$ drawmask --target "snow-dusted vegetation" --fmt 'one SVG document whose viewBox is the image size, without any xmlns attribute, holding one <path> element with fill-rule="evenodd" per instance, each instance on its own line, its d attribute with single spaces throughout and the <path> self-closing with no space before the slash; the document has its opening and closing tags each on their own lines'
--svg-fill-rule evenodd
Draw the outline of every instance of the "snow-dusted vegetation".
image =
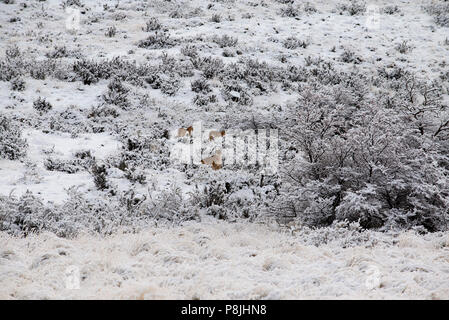
<svg viewBox="0 0 449 320">
<path fill-rule="evenodd" d="M 442 0 L 367 1 L 233 0 L 56 0 L 0 1 L 0 298 L 252 298 L 449 298 L 449 60 L 449 2 Z M 186 164 L 175 151 L 180 146 L 194 149 L 198 122 L 207 130 L 198 161 Z M 65 290 L 64 267 L 76 264 L 81 271 L 81 290 Z M 261 142 L 276 151 L 276 170 L 267 169 Z M 236 158 L 216 147 L 234 142 L 232 134 L 241 135 L 247 146 L 232 145 Z M 379 273 L 374 285 L 364 283 L 373 265 Z M 251 141 L 257 135 L 258 151 L 251 150 Z"/>
</svg>

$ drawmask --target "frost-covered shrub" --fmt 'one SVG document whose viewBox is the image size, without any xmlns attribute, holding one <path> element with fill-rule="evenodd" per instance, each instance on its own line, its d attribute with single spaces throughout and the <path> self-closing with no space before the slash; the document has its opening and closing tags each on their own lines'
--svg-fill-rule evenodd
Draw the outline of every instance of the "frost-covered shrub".
<svg viewBox="0 0 449 320">
<path fill-rule="evenodd" d="M 226 86 L 235 82 L 244 83 L 252 89 L 250 94 L 259 95 L 269 91 L 274 91 L 273 81 L 281 81 L 283 77 L 282 73 L 280 69 L 267 64 L 266 62 L 259 62 L 258 60 L 250 59 L 239 59 L 238 63 L 234 63 L 230 64 L 224 69 L 220 75 L 220 79 L 224 84 Z"/>
<path fill-rule="evenodd" d="M 27 149 L 28 145 L 25 139 L 22 139 L 22 132 L 19 125 L 11 119 L 1 114 L 0 115 L 0 158 L 3 158 L 11 160 L 15 160 L 25 156 Z"/>
<path fill-rule="evenodd" d="M 107 178 L 107 170 L 106 165 L 102 164 L 98 164 L 97 163 L 93 164 L 90 171 L 93 177 L 94 183 L 97 189 L 103 191 L 101 190 L 105 190 L 109 188 L 109 184 Z"/>
<path fill-rule="evenodd" d="M 402 54 L 404 54 L 410 51 L 413 47 L 409 45 L 407 41 L 403 41 L 395 46 L 395 49 Z"/>
<path fill-rule="evenodd" d="M 296 1 L 294 0 L 276 0 L 276 2 L 283 4 L 292 4 Z"/>
<path fill-rule="evenodd" d="M 126 173 L 128 167 L 129 168 L 154 169 L 161 170 L 170 165 L 170 148 L 167 142 L 168 136 L 167 126 L 162 123 L 155 123 L 151 125 L 151 130 L 144 133 L 135 133 L 140 130 L 128 125 L 128 126 L 120 128 L 119 134 L 123 147 L 122 152 L 118 155 L 111 158 L 109 162 L 111 166 L 118 168 Z M 145 125 L 150 125 L 150 124 L 145 123 Z"/>
<path fill-rule="evenodd" d="M 340 4 L 336 7 L 340 12 L 341 13 L 345 12 L 352 16 L 357 15 L 361 15 L 365 13 L 366 9 L 366 5 L 365 3 L 358 0 L 349 0 L 349 3 Z"/>
<path fill-rule="evenodd" d="M 368 85 L 369 81 L 351 80 L 347 76 L 334 91 L 329 85 L 315 84 L 303 87 L 300 98 L 288 115 L 290 126 L 285 128 L 294 139 L 292 141 L 297 154 L 287 162 L 283 195 L 278 200 L 277 210 L 283 214 L 300 217 L 305 224 L 316 226 L 328 226 L 334 221 L 358 221 L 363 228 L 390 228 L 394 225 L 400 228 L 409 228 L 421 225 L 431 232 L 447 228 L 449 184 L 446 177 L 449 173 L 447 143 L 434 136 L 442 122 L 433 117 L 429 107 L 421 108 L 417 101 L 410 102 L 406 96 L 402 98 L 403 107 L 387 108 L 378 102 L 369 100 L 363 94 L 357 98 L 354 82 Z M 422 119 L 429 121 L 428 126 L 422 126 Z M 429 144 L 436 147 L 428 148 Z"/>
<path fill-rule="evenodd" d="M 177 74 L 182 77 L 192 77 L 194 74 L 193 70 L 194 68 L 192 62 L 181 59 L 175 58 L 177 57 L 170 56 L 165 53 L 161 56 L 162 62 L 157 66 L 157 70 L 151 70 L 152 76 L 157 77 L 163 77 L 163 75 L 168 76 L 174 76 Z M 148 77 L 148 72 L 147 75 Z"/>
<path fill-rule="evenodd" d="M 240 218 L 248 219 L 252 220 L 262 215 L 269 202 L 273 201 L 276 179 L 261 179 L 249 171 L 243 172 L 238 174 L 234 171 L 223 170 L 214 174 L 196 169 L 195 171 L 191 170 L 187 170 L 186 174 L 191 181 L 195 183 L 195 191 L 191 193 L 191 205 L 199 208 L 200 212 L 216 217 L 217 219 L 232 220 Z"/>
<path fill-rule="evenodd" d="M 33 102 L 33 108 L 39 112 L 40 114 L 46 113 L 52 109 L 52 105 L 44 98 L 40 97 L 38 99 Z"/>
<path fill-rule="evenodd" d="M 160 49 L 169 48 L 175 45 L 176 41 L 171 38 L 170 37 L 168 33 L 162 32 L 155 32 L 155 33 L 149 36 L 144 40 L 139 41 L 137 45 L 141 48 L 152 49 Z"/>
<path fill-rule="evenodd" d="M 125 109 L 126 108 L 127 108 L 129 104 L 128 97 L 129 89 L 117 78 L 113 78 L 108 85 L 108 90 L 102 97 L 103 99 L 106 103 L 115 105 Z"/>
<path fill-rule="evenodd" d="M 177 8 L 175 9 L 169 13 L 169 17 L 175 19 L 180 19 L 186 16 L 185 15 L 184 13 L 183 13 L 181 8 Z"/>
<path fill-rule="evenodd" d="M 201 107 L 202 106 L 206 106 L 212 103 L 218 102 L 217 101 L 217 96 L 213 94 L 212 95 L 196 94 L 193 100 L 194 104 Z"/>
<path fill-rule="evenodd" d="M 384 241 L 380 235 L 372 231 L 365 230 L 356 222 L 340 221 L 338 222 L 334 222 L 331 226 L 317 229 L 312 228 L 305 226 L 301 227 L 294 231 L 295 236 L 299 238 L 304 243 L 307 245 L 319 246 L 323 245 L 334 244 L 341 248 L 345 248 L 359 246 L 371 247 L 382 241 Z"/>
<path fill-rule="evenodd" d="M 13 196 L 7 197 L 0 196 L 0 231 L 5 231 L 13 235 L 18 236 L 27 235 L 34 232 L 38 232 L 45 228 L 51 221 L 50 214 L 52 213 L 46 210 L 41 200 L 33 195 L 29 190 L 24 195 L 19 198 L 11 197 Z"/>
<path fill-rule="evenodd" d="M 343 53 L 342 53 L 340 57 L 341 61 L 347 63 L 360 64 L 363 60 L 354 52 L 348 49 L 345 49 Z"/>
<path fill-rule="evenodd" d="M 74 63 L 73 67 L 73 71 L 77 74 L 78 78 L 85 84 L 88 85 L 93 84 L 99 81 L 99 79 L 106 79 L 110 77 L 110 71 L 101 64 L 97 62 L 85 60 L 84 59 Z"/>
<path fill-rule="evenodd" d="M 79 162 L 75 160 L 69 160 L 53 158 L 50 157 L 45 160 L 44 163 L 45 168 L 49 171 L 56 171 L 63 172 L 71 174 L 75 173 L 81 170 L 82 168 Z"/>
<path fill-rule="evenodd" d="M 290 37 L 286 39 L 285 39 L 283 43 L 283 46 L 288 49 L 296 49 L 301 47 L 303 48 L 307 48 L 308 44 L 307 41 L 304 41 L 299 39 L 295 37 Z"/>
<path fill-rule="evenodd" d="M 430 4 L 426 7 L 425 8 L 426 12 L 434 17 L 434 20 L 436 24 L 444 27 L 448 27 L 449 25 L 449 3 L 447 3 L 447 1 L 442 2 L 440 0 L 439 2 Z"/>
<path fill-rule="evenodd" d="M 19 47 L 16 45 L 12 45 L 14 46 L 8 46 L 5 52 L 6 56 L 7 59 L 9 60 L 18 58 L 22 55 L 21 54 Z"/>
<path fill-rule="evenodd" d="M 151 197 L 145 204 L 143 208 L 145 215 L 156 221 L 167 221 L 172 223 L 179 224 L 185 221 L 195 220 L 199 220 L 199 215 L 197 210 L 190 205 L 183 195 L 180 188 L 173 186 L 172 187 Z"/>
<path fill-rule="evenodd" d="M 280 12 L 283 17 L 296 17 L 300 15 L 300 10 L 298 7 L 291 4 L 288 4 L 288 5 L 282 8 L 281 7 L 281 12 Z"/>
<path fill-rule="evenodd" d="M 212 91 L 208 82 L 206 79 L 200 79 L 202 78 L 195 80 L 191 83 L 191 88 L 193 92 L 198 93 L 206 94 L 211 92 Z"/>
<path fill-rule="evenodd" d="M 51 130 L 70 133 L 72 137 L 76 137 L 80 134 L 89 132 L 93 131 L 83 112 L 85 111 L 81 108 L 73 105 L 60 112 L 53 113 L 43 124 Z"/>
<path fill-rule="evenodd" d="M 389 5 L 382 8 L 382 12 L 386 14 L 391 15 L 395 14 L 400 13 L 400 10 L 398 6 L 396 5 Z"/>
<path fill-rule="evenodd" d="M 116 27 L 114 26 L 109 27 L 106 31 L 105 36 L 110 37 L 114 37 L 116 35 L 117 31 Z"/>
<path fill-rule="evenodd" d="M 252 98 L 247 89 L 244 85 L 235 80 L 232 80 L 224 84 L 224 87 L 222 91 L 222 95 L 225 101 L 230 101 L 243 105 L 249 105 L 253 102 Z"/>
<path fill-rule="evenodd" d="M 45 168 L 50 171 L 56 171 L 63 172 L 71 174 L 84 170 L 89 170 L 95 163 L 95 159 L 89 150 L 83 150 L 77 151 L 74 155 L 74 159 L 64 159 L 56 158 L 52 156 L 45 159 L 44 164 Z"/>
<path fill-rule="evenodd" d="M 95 106 L 90 109 L 87 114 L 87 118 L 91 119 L 95 119 L 97 118 L 102 119 L 108 117 L 117 118 L 120 114 L 116 107 L 112 106 L 103 105 L 99 106 Z"/>
<path fill-rule="evenodd" d="M 7 60 L 2 60 L 4 61 L 0 61 L 0 80 L 3 81 L 10 81 L 15 78 L 19 78 L 22 74 L 22 71 L 20 67 L 18 67 L 16 62 L 15 61 Z"/>
<path fill-rule="evenodd" d="M 181 54 L 182 54 L 188 57 L 193 58 L 197 58 L 198 56 L 198 51 L 196 46 L 192 45 L 186 45 L 181 48 Z"/>
<path fill-rule="evenodd" d="M 81 0 L 64 0 L 61 5 L 64 9 L 68 7 L 75 6 L 81 7 L 83 6 L 83 2 L 82 4 Z"/>
<path fill-rule="evenodd" d="M 156 31 L 160 30 L 162 27 L 162 25 L 158 19 L 154 17 L 151 17 L 146 23 L 145 27 L 142 29 L 147 32 Z"/>
<path fill-rule="evenodd" d="M 235 51 L 228 48 L 224 48 L 223 53 L 222 52 L 223 57 L 235 57 Z"/>
<path fill-rule="evenodd" d="M 222 18 L 220 14 L 213 14 L 210 20 L 211 22 L 220 23 L 222 20 Z"/>
<path fill-rule="evenodd" d="M 54 50 L 45 54 L 49 58 L 55 59 L 60 58 L 65 58 L 70 56 L 71 54 L 68 49 L 64 46 L 55 46 Z"/>
<path fill-rule="evenodd" d="M 11 89 L 15 91 L 24 91 L 25 89 L 25 82 L 22 78 L 19 77 L 11 79 Z"/>
<path fill-rule="evenodd" d="M 144 171 L 133 167 L 134 168 L 127 168 L 125 175 L 125 176 L 129 181 L 133 183 L 137 182 L 141 184 L 145 184 L 146 182 L 146 176 Z"/>
<path fill-rule="evenodd" d="M 230 36 L 225 34 L 220 37 L 216 36 L 212 38 L 213 42 L 214 42 L 220 46 L 220 48 L 231 47 L 235 47 L 238 42 L 238 38 Z"/>
<path fill-rule="evenodd" d="M 165 75 L 160 77 L 160 88 L 162 93 L 172 96 L 176 94 L 180 88 L 180 81 L 178 78 L 171 76 L 165 76 Z"/>
<path fill-rule="evenodd" d="M 210 57 L 201 57 L 203 58 L 198 57 L 198 58 L 191 59 L 194 66 L 194 67 L 201 71 L 203 75 L 206 79 L 210 79 L 216 76 L 222 72 L 225 66 L 222 59 Z"/>
<path fill-rule="evenodd" d="M 395 67 L 391 69 L 390 69 L 383 67 L 384 68 L 379 68 L 378 71 L 379 76 L 380 76 L 388 80 L 398 80 L 402 78 L 408 74 L 409 73 L 402 68 L 398 67 Z"/>
<path fill-rule="evenodd" d="M 311 3 L 309 2 L 305 2 L 304 5 L 304 11 L 307 13 L 314 13 L 318 12 L 318 11 L 315 6 Z"/>
</svg>

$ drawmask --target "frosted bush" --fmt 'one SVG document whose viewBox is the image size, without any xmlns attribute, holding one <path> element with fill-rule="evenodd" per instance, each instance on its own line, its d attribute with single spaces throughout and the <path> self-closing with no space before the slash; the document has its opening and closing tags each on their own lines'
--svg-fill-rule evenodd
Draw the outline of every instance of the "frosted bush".
<svg viewBox="0 0 449 320">
<path fill-rule="evenodd" d="M 433 16 L 434 18 L 435 23 L 440 26 L 447 27 L 449 26 L 449 4 L 445 1 L 439 1 L 431 4 L 426 7 L 425 8 L 426 12 Z"/>
<path fill-rule="evenodd" d="M 325 226 L 340 220 L 359 221 L 362 227 L 377 229 L 395 224 L 399 229 L 421 226 L 430 231 L 447 229 L 449 185 L 445 177 L 449 171 L 447 140 L 435 137 L 441 133 L 440 125 L 423 128 L 420 120 L 414 117 L 414 109 L 426 114 L 425 118 L 434 123 L 439 122 L 431 109 L 421 106 L 418 99 L 411 100 L 409 89 L 416 88 L 414 95 L 419 95 L 419 86 L 400 86 L 397 90 L 404 93 L 392 109 L 365 98 L 363 86 L 358 88 L 356 84 L 369 82 L 355 80 L 356 75 L 340 77 L 337 90 L 322 84 L 305 85 L 301 89 L 301 97 L 294 106 L 290 115 L 291 125 L 288 130 L 295 138 L 295 149 L 302 152 L 290 160 L 291 164 L 286 171 L 285 194 L 279 198 L 278 210 L 280 214 L 300 217 L 304 223 L 314 226 Z M 428 143 L 439 145 L 434 149 L 424 148 Z M 437 100 L 430 99 L 430 104 L 438 104 Z M 439 115 L 446 114 L 444 106 Z"/>
<path fill-rule="evenodd" d="M 33 102 L 33 108 L 42 114 L 45 113 L 49 112 L 53 107 L 52 106 L 45 98 L 39 97 L 38 99 Z"/>
<path fill-rule="evenodd" d="M 102 97 L 104 101 L 108 104 L 112 104 L 120 107 L 126 109 L 129 105 L 128 97 L 129 89 L 117 78 L 113 78 L 108 85 L 108 90 Z"/>
<path fill-rule="evenodd" d="M 162 25 L 158 19 L 154 17 L 152 17 L 147 21 L 145 27 L 142 29 L 147 32 L 160 30 L 162 27 Z"/>
<path fill-rule="evenodd" d="M 19 124 L 15 121 L 4 115 L 0 114 L 0 158 L 12 160 L 16 160 L 25 156 L 27 149 L 28 145 L 25 139 L 22 138 L 22 132 Z"/>
<path fill-rule="evenodd" d="M 224 35 L 220 37 L 216 36 L 213 38 L 213 42 L 214 42 L 220 46 L 220 48 L 230 47 L 234 47 L 238 43 L 238 39 L 235 37 L 233 37 L 228 35 Z"/>
<path fill-rule="evenodd" d="M 366 9 L 366 5 L 365 3 L 358 0 L 349 0 L 349 2 L 338 5 L 338 10 L 341 12 L 345 12 L 352 16 L 355 15 L 360 15 L 365 13 Z"/>
<path fill-rule="evenodd" d="M 175 45 L 175 40 L 171 39 L 169 35 L 167 33 L 163 32 L 157 32 L 149 36 L 144 40 L 139 41 L 137 45 L 141 48 L 152 49 L 158 49 L 169 48 Z"/>
</svg>

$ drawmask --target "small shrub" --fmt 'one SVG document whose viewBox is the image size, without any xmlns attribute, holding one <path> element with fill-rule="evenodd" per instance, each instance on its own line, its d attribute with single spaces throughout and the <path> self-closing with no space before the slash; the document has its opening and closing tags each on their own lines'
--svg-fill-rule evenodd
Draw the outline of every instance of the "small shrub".
<svg viewBox="0 0 449 320">
<path fill-rule="evenodd" d="M 405 54 L 411 50 L 412 48 L 413 47 L 409 46 L 407 41 L 403 41 L 395 46 L 395 49 L 402 54 Z"/>
<path fill-rule="evenodd" d="M 161 29 L 162 27 L 162 25 L 158 19 L 154 17 L 152 17 L 147 21 L 145 27 L 142 29 L 146 32 L 157 31 Z"/>
<path fill-rule="evenodd" d="M 42 113 L 46 113 L 52 109 L 52 105 L 43 98 L 39 97 L 38 99 L 33 102 L 33 108 L 39 112 Z"/>
<path fill-rule="evenodd" d="M 214 16 L 213 14 L 210 20 L 211 22 L 220 23 L 222 19 L 221 17 L 222 16 L 218 14 L 214 14 Z"/>
<path fill-rule="evenodd" d="M 49 171 L 53 171 L 64 172 L 70 174 L 76 173 L 77 172 L 81 170 L 82 168 L 76 160 L 67 160 L 52 158 L 47 158 L 44 162 L 44 164 L 45 168 Z"/>
<path fill-rule="evenodd" d="M 306 2 L 304 5 L 304 10 L 305 12 L 311 14 L 309 13 L 314 13 L 318 12 L 318 11 L 314 5 L 309 2 Z"/>
<path fill-rule="evenodd" d="M 22 132 L 19 125 L 9 118 L 5 116 L 0 114 L 0 158 L 3 158 L 11 160 L 16 160 L 25 156 L 28 145 L 25 139 L 22 139 Z"/>
<path fill-rule="evenodd" d="M 25 82 L 22 78 L 18 77 L 11 79 L 11 90 L 18 91 L 24 91 L 25 89 Z"/>
<path fill-rule="evenodd" d="M 197 58 L 198 56 L 198 51 L 196 47 L 197 46 L 191 45 L 186 45 L 181 48 L 181 54 L 182 54 L 188 57 L 193 58 Z"/>
<path fill-rule="evenodd" d="M 350 0 L 349 3 L 344 4 L 340 4 L 338 7 L 341 13 L 345 12 L 352 16 L 356 15 L 360 15 L 364 14 L 366 10 L 366 6 L 364 2 L 361 2 L 357 0 Z"/>
<path fill-rule="evenodd" d="M 158 49 L 169 48 L 175 45 L 175 41 L 174 40 L 170 38 L 168 34 L 164 32 L 157 32 L 147 37 L 147 39 L 139 41 L 138 43 L 138 47 L 142 48 L 151 49 Z"/>
<path fill-rule="evenodd" d="M 206 94 L 212 91 L 209 84 L 206 79 L 197 79 L 191 83 L 191 88 L 193 92 Z"/>
<path fill-rule="evenodd" d="M 139 169 L 137 169 L 134 167 L 130 168 L 127 168 L 125 174 L 125 176 L 130 182 L 135 183 L 146 184 L 146 176 L 144 171 Z"/>
<path fill-rule="evenodd" d="M 385 14 L 391 15 L 395 14 L 400 13 L 400 10 L 398 6 L 396 5 L 389 5 L 382 8 L 382 12 Z"/>
<path fill-rule="evenodd" d="M 360 64 L 363 60 L 359 57 L 352 51 L 348 49 L 345 49 L 343 53 L 341 54 L 340 58 L 342 62 L 349 63 Z"/>
<path fill-rule="evenodd" d="M 9 46 L 6 50 L 5 54 L 7 59 L 15 59 L 19 57 L 20 57 L 21 53 L 20 50 L 17 45 L 12 45 L 14 46 Z"/>
<path fill-rule="evenodd" d="M 116 27 L 114 26 L 110 27 L 109 27 L 106 32 L 105 35 L 108 37 L 114 37 L 116 35 L 117 31 Z"/>
<path fill-rule="evenodd" d="M 300 12 L 300 10 L 296 7 L 291 4 L 288 5 L 281 9 L 281 16 L 286 17 L 295 17 L 299 16 Z"/>
<path fill-rule="evenodd" d="M 434 17 L 434 20 L 437 25 L 445 27 L 449 27 L 449 4 L 446 0 L 445 3 L 437 2 L 439 3 L 432 3 L 432 4 L 425 7 L 426 12 Z"/>
<path fill-rule="evenodd" d="M 213 43 L 214 42 L 220 46 L 220 48 L 229 47 L 233 47 L 237 44 L 238 40 L 237 38 L 228 35 L 224 35 L 220 37 L 215 36 L 213 39 Z"/>
<path fill-rule="evenodd" d="M 101 79 L 107 79 L 110 75 L 109 70 L 103 66 L 99 63 L 92 61 L 85 60 L 81 60 L 74 63 L 73 70 L 79 79 L 86 85 L 97 83 Z"/>
<path fill-rule="evenodd" d="M 124 108 L 128 105 L 128 98 L 127 98 L 129 91 L 129 89 L 125 86 L 123 84 L 118 78 L 114 78 L 108 85 L 108 91 L 102 96 L 104 101 L 109 104 L 111 104 Z"/>
<path fill-rule="evenodd" d="M 293 50 L 301 47 L 302 48 L 307 48 L 308 44 L 306 41 L 303 41 L 294 37 L 290 37 L 286 39 L 285 39 L 283 43 L 283 46 L 288 49 L 292 49 Z"/>
<path fill-rule="evenodd" d="M 46 56 L 53 59 L 69 57 L 70 53 L 69 52 L 65 46 L 56 46 L 52 52 L 46 53 Z"/>
<path fill-rule="evenodd" d="M 162 93 L 172 96 L 176 94 L 176 93 L 180 88 L 180 81 L 178 78 L 170 76 L 161 76 L 160 79 L 160 88 Z"/>
<path fill-rule="evenodd" d="M 102 191 L 108 189 L 109 185 L 107 179 L 107 172 L 106 167 L 104 164 L 100 165 L 96 163 L 92 166 L 91 171 L 91 173 L 94 179 L 94 183 L 97 189 Z"/>
</svg>

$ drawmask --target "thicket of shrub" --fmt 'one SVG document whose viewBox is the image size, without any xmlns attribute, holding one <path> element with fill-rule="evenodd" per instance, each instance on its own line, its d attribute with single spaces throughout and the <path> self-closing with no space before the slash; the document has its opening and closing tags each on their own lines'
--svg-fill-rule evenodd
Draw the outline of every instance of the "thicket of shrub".
<svg viewBox="0 0 449 320">
<path fill-rule="evenodd" d="M 0 113 L 0 158 L 12 160 L 16 160 L 25 157 L 28 145 L 25 139 L 22 138 L 22 132 L 21 127 L 18 122 Z"/>
</svg>

